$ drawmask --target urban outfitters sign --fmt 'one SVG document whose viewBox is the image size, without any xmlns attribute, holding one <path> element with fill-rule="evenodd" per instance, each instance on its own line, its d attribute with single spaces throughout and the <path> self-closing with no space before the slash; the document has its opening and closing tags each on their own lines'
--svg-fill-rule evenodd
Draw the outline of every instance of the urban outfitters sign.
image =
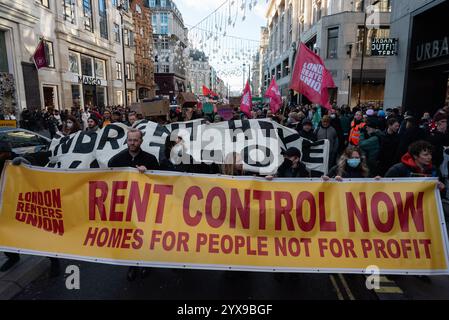
<svg viewBox="0 0 449 320">
<path fill-rule="evenodd" d="M 397 51 L 398 39 L 392 38 L 374 38 L 373 40 L 372 38 L 371 51 L 371 55 L 374 56 L 390 56 L 397 55 Z"/>
<path fill-rule="evenodd" d="M 440 39 L 418 44 L 416 50 L 416 61 L 419 62 L 433 59 L 438 58 L 449 56 L 449 37 L 446 36 L 442 39 Z"/>
</svg>

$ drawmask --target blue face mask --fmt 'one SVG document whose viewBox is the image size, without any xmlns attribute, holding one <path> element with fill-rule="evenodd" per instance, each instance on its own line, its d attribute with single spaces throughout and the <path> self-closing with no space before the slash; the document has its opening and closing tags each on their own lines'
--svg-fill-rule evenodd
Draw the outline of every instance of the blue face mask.
<svg viewBox="0 0 449 320">
<path fill-rule="evenodd" d="M 357 168 L 360 164 L 361 160 L 356 158 L 352 159 L 348 159 L 347 162 L 348 165 L 353 168 Z"/>
</svg>

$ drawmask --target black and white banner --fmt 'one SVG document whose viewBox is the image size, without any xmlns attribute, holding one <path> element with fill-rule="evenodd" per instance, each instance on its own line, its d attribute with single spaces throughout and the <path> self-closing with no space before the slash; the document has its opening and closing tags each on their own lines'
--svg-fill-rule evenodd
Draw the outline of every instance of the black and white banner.
<svg viewBox="0 0 449 320">
<path fill-rule="evenodd" d="M 177 137 L 181 137 L 184 149 L 196 163 L 214 163 L 221 164 L 226 162 L 234 152 L 239 155 L 243 162 L 243 170 L 263 175 L 274 174 L 283 161 L 281 151 L 291 147 L 295 147 L 302 151 L 302 160 L 315 176 L 327 173 L 327 167 L 329 152 L 329 140 L 314 142 L 301 138 L 295 130 L 280 125 L 269 119 L 255 119 L 253 120 L 235 120 L 210 124 L 202 120 L 174 123 L 163 126 L 156 123 L 144 120 L 133 126 L 144 133 L 141 149 L 154 155 L 159 161 L 164 158 L 165 141 L 169 135 L 174 142 Z M 70 169 L 107 168 L 109 160 L 115 155 L 126 148 L 126 136 L 129 129 L 126 125 L 119 123 L 109 125 L 96 132 L 78 132 L 66 137 L 53 139 L 50 147 L 51 155 L 48 166 L 52 167 Z"/>
</svg>

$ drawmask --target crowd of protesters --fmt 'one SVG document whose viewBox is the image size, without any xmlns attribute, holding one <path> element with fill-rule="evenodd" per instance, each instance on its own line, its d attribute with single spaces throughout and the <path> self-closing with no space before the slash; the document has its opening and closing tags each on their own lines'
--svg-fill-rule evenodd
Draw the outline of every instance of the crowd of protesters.
<svg viewBox="0 0 449 320">
<path fill-rule="evenodd" d="M 438 187 L 442 193 L 442 198 L 447 199 L 448 166 L 444 156 L 449 155 L 449 134 L 447 126 L 449 115 L 449 106 L 447 105 L 436 111 L 433 115 L 426 111 L 419 115 L 408 112 L 402 113 L 402 108 L 383 109 L 369 106 L 351 108 L 347 106 L 338 107 L 328 110 L 313 105 L 285 106 L 274 115 L 267 104 L 260 104 L 254 107 L 250 117 L 240 112 L 238 107 L 234 108 L 233 120 L 270 118 L 280 124 L 297 131 L 300 137 L 313 141 L 325 139 L 329 140 L 329 152 L 328 173 L 321 177 L 325 182 L 331 179 L 338 181 L 351 178 L 379 179 L 383 177 L 439 177 Z M 142 133 L 136 129 L 131 129 L 127 136 L 128 148 L 112 158 L 109 164 L 112 167 L 135 167 L 141 172 L 152 169 L 195 173 L 237 175 L 251 175 L 243 170 L 241 155 L 234 153 L 229 155 L 225 164 L 221 165 L 194 164 L 190 157 L 186 163 L 183 159 L 186 155 L 183 142 L 185 138 L 181 135 L 174 141 L 167 137 L 165 148 L 165 159 L 159 160 L 139 148 L 142 142 Z M 31 112 L 25 109 L 20 118 L 20 126 L 33 131 L 48 130 L 52 138 L 57 135 L 66 136 L 78 131 L 96 131 L 112 123 L 122 123 L 132 127 L 137 121 L 144 119 L 142 115 L 120 106 L 113 106 L 104 108 L 90 107 L 83 109 L 77 108 L 61 111 L 51 109 Z M 280 178 L 304 178 L 314 176 L 301 161 L 301 151 L 296 148 L 290 148 L 283 153 L 284 161 L 275 175 L 265 177 L 269 180 Z M 200 108 L 178 108 L 170 110 L 169 114 L 147 119 L 162 124 L 200 119 L 204 119 L 211 123 L 223 121 L 222 117 L 217 113 L 204 114 Z M 138 268 L 129 268 L 128 279 L 133 280 L 138 272 Z"/>
<path fill-rule="evenodd" d="M 449 153 L 449 134 L 447 128 L 449 113 L 449 105 L 445 106 L 432 115 L 424 110 L 423 114 L 402 113 L 402 108 L 383 109 L 367 106 L 351 108 L 347 106 L 335 107 L 331 110 L 309 105 L 284 107 L 274 115 L 267 105 L 261 104 L 254 107 L 250 118 L 257 119 L 269 118 L 298 132 L 301 137 L 313 141 L 325 139 L 329 140 L 329 160 L 328 167 L 330 172 L 339 172 L 343 169 L 341 162 L 347 158 L 347 163 L 351 158 L 350 151 L 357 153 L 360 159 L 360 168 L 366 166 L 366 171 L 362 176 L 371 177 L 386 177 L 396 163 L 402 163 L 413 168 L 411 175 L 418 176 L 432 176 L 448 177 L 447 166 L 442 166 L 445 152 Z M 131 126 L 144 117 L 120 106 L 112 106 L 103 108 L 89 107 L 85 109 L 77 108 L 62 111 L 50 109 L 43 111 L 23 111 L 21 115 L 20 126 L 33 131 L 48 130 L 52 139 L 56 134 L 67 135 L 81 130 L 96 131 L 109 124 L 119 122 Z M 210 123 L 224 121 L 217 113 L 204 114 L 199 108 L 178 108 L 172 110 L 165 116 L 148 118 L 151 120 L 163 124 L 204 118 Z M 427 168 L 417 168 L 409 148 L 417 141 L 431 153 L 434 172 Z M 235 107 L 233 120 L 239 120 L 248 118 Z"/>
</svg>

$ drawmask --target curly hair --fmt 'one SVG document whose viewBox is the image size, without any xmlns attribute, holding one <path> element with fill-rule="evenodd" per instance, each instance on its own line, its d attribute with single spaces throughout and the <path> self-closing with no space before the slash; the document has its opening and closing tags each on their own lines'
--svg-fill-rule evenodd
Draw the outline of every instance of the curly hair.
<svg viewBox="0 0 449 320">
<path fill-rule="evenodd" d="M 337 167 L 336 174 L 343 177 L 347 171 L 347 160 L 351 158 L 353 153 L 354 152 L 355 152 L 359 153 L 361 161 L 359 168 L 361 171 L 363 177 L 369 177 L 369 170 L 367 164 L 366 157 L 359 147 L 350 145 L 352 146 L 348 146 L 342 154 L 337 164 Z"/>
</svg>

